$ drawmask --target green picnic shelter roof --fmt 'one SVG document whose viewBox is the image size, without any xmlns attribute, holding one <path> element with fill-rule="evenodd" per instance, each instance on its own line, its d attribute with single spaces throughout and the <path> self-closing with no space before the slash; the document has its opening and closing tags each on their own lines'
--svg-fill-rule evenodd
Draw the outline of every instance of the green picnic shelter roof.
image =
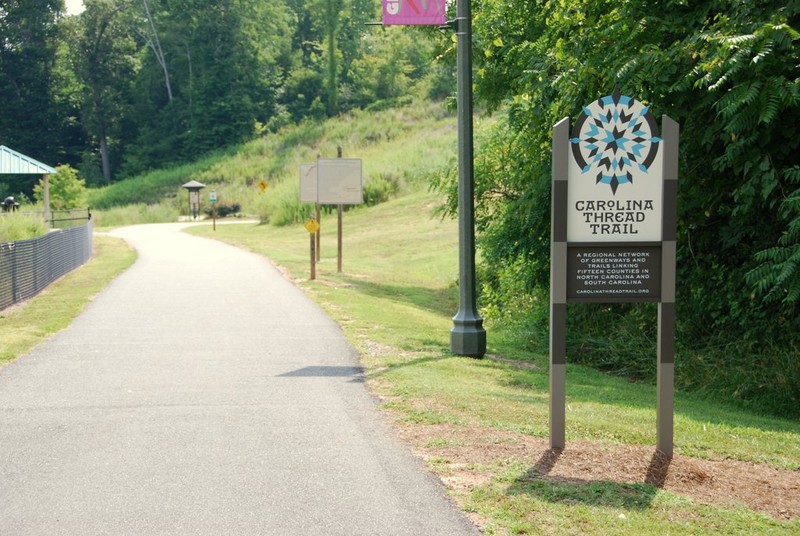
<svg viewBox="0 0 800 536">
<path fill-rule="evenodd" d="M 56 173 L 55 169 L 47 165 L 27 156 L 17 152 L 5 146 L 0 145 L 0 174 L 35 174 L 39 175 Z"/>
</svg>

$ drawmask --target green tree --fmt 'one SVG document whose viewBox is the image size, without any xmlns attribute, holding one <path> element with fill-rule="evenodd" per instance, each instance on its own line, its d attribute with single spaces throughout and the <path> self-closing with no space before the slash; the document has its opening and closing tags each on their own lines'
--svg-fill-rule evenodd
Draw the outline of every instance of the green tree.
<svg viewBox="0 0 800 536">
<path fill-rule="evenodd" d="M 727 377 L 737 356 L 770 348 L 796 356 L 800 326 L 800 284 L 797 201 L 800 196 L 800 107 L 799 48 L 800 4 L 769 0 L 700 2 L 627 0 L 557 0 L 553 1 L 481 0 L 475 8 L 476 89 L 480 102 L 492 109 L 503 109 L 506 119 L 500 122 L 476 160 L 477 217 L 488 288 L 483 297 L 498 307 L 517 301 L 521 280 L 527 295 L 542 302 L 548 290 L 551 128 L 565 116 L 576 116 L 583 105 L 617 88 L 648 103 L 657 117 L 667 113 L 681 125 L 678 236 L 678 308 L 680 344 L 706 354 L 719 345 L 736 343 L 737 351 L 720 356 L 718 369 L 699 359 L 685 365 L 698 373 L 684 381 L 713 382 L 712 370 L 724 369 Z M 797 402 L 797 391 L 765 391 L 766 386 L 797 384 L 797 373 L 786 368 L 787 357 L 755 372 L 752 362 L 742 366 L 731 396 L 773 398 L 784 411 Z M 622 325 L 634 325 L 646 331 L 651 323 L 641 323 L 643 307 L 575 308 L 575 318 L 587 332 L 605 337 Z"/>
<path fill-rule="evenodd" d="M 85 181 L 79 178 L 76 170 L 67 165 L 61 165 L 56 168 L 56 173 L 49 177 L 49 192 L 51 209 L 60 210 L 66 210 L 85 207 L 86 199 L 86 188 Z M 42 203 L 44 196 L 44 185 L 42 180 L 35 186 L 34 194 L 35 200 Z"/>
<path fill-rule="evenodd" d="M 63 157 L 64 141 L 69 137 L 65 130 L 65 120 L 71 115 L 60 104 L 55 95 L 54 78 L 58 28 L 57 24 L 63 5 L 62 0 L 3 0 L 0 4 L 0 108 L 0 138 L 3 144 L 43 161 L 61 161 Z"/>
<path fill-rule="evenodd" d="M 477 94 L 492 107 L 507 106 L 510 129 L 503 136 L 522 141 L 512 158 L 518 169 L 511 173 L 502 167 L 481 176 L 479 205 L 484 215 L 492 214 L 483 244 L 491 258 L 537 258 L 549 237 L 549 218 L 536 216 L 537 226 L 518 235 L 513 219 L 528 211 L 549 212 L 549 203 L 531 207 L 530 199 L 540 200 L 549 180 L 550 126 L 565 116 L 578 113 L 581 105 L 609 92 L 617 86 L 651 104 L 657 116 L 665 112 L 682 124 L 681 150 L 680 269 L 681 297 L 695 337 L 706 337 L 721 329 L 735 334 L 754 329 L 753 337 L 769 324 L 780 333 L 785 318 L 797 311 L 797 301 L 783 304 L 781 311 L 754 296 L 744 276 L 759 264 L 758 257 L 777 270 L 789 268 L 780 255 L 761 254 L 788 234 L 792 218 L 791 199 L 796 198 L 800 113 L 797 23 L 800 6 L 771 1 L 740 2 L 724 1 L 688 5 L 681 2 L 607 1 L 506 2 L 485 0 L 477 17 Z M 782 298 L 790 296 L 753 271 L 760 288 Z M 536 282 L 547 281 L 547 263 L 538 262 Z M 503 153 L 514 144 L 496 144 Z"/>
<path fill-rule="evenodd" d="M 377 100 L 387 100 L 405 96 L 412 97 L 411 88 L 425 77 L 429 69 L 433 46 L 433 42 L 412 29 L 400 28 L 391 28 L 366 34 L 362 39 L 362 54 L 352 62 L 350 69 L 350 82 L 345 87 L 347 100 L 356 106 L 365 107 Z"/>
<path fill-rule="evenodd" d="M 106 183 L 112 180 L 112 148 L 120 145 L 124 118 L 128 110 L 130 86 L 136 73 L 138 48 L 132 36 L 129 20 L 124 19 L 125 12 L 131 8 L 131 3 L 114 0 L 85 0 L 85 12 L 72 20 L 66 21 L 63 25 L 68 36 L 72 66 L 83 87 L 82 96 L 82 123 L 95 145 L 94 149 L 99 152 L 102 176 Z"/>
<path fill-rule="evenodd" d="M 211 4 L 198 0 L 175 0 L 170 2 L 149 0 L 150 19 L 158 30 L 161 54 L 157 54 L 142 40 L 148 51 L 142 55 L 142 67 L 136 81 L 135 111 L 137 138 L 128 162 L 130 170 L 141 169 L 164 162 L 187 160 L 207 151 L 241 142 L 254 134 L 257 122 L 264 124 L 277 112 L 277 93 L 286 73 L 282 71 L 290 61 L 292 15 L 283 1 L 261 2 L 254 0 L 224 0 Z M 171 99 L 164 89 L 164 70 L 159 57 L 163 57 L 169 72 Z M 149 21 L 140 18 L 139 24 L 149 27 Z"/>
<path fill-rule="evenodd" d="M 297 21 L 292 40 L 291 67 L 286 70 L 287 75 L 279 93 L 279 103 L 294 120 L 317 116 L 321 104 L 329 114 L 370 105 L 382 100 L 389 100 L 403 95 L 414 96 L 434 94 L 437 99 L 449 94 L 452 90 L 440 88 L 455 85 L 451 70 L 431 61 L 434 44 L 439 37 L 439 31 L 428 28 L 382 28 L 365 24 L 379 19 L 378 4 L 371 0 L 349 0 L 345 2 L 286 0 Z M 430 76 L 435 70 L 437 77 Z"/>
<path fill-rule="evenodd" d="M 340 28 L 337 34 L 339 38 L 337 43 L 341 56 L 341 65 L 339 81 L 340 86 L 358 83 L 354 78 L 352 67 L 353 62 L 370 54 L 368 46 L 364 41 L 381 32 L 378 28 L 367 26 L 366 23 L 378 20 L 377 9 L 379 3 L 369 0 L 351 0 L 345 5 L 346 9 L 342 10 Z"/>
<path fill-rule="evenodd" d="M 326 44 L 325 48 L 326 56 L 326 74 L 327 110 L 330 116 L 334 115 L 339 112 L 338 97 L 339 90 L 338 83 L 338 55 L 336 35 L 339 29 L 341 14 L 344 7 L 342 0 L 315 0 L 313 4 L 318 13 L 319 21 L 324 31 Z"/>
</svg>

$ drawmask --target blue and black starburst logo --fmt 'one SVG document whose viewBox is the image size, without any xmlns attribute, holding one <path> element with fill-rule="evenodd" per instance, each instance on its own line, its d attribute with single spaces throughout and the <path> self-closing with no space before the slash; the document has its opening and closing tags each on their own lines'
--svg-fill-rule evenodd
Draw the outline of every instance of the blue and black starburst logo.
<svg viewBox="0 0 800 536">
<path fill-rule="evenodd" d="M 646 174 L 656 157 L 661 139 L 659 135 L 658 126 L 648 107 L 631 97 L 621 95 L 617 88 L 611 95 L 606 96 L 585 107 L 573 126 L 573 136 L 570 140 L 572 144 L 573 157 L 584 174 L 596 172 L 596 183 L 608 184 L 615 195 L 620 185 L 633 183 L 635 174 L 640 171 Z"/>
</svg>

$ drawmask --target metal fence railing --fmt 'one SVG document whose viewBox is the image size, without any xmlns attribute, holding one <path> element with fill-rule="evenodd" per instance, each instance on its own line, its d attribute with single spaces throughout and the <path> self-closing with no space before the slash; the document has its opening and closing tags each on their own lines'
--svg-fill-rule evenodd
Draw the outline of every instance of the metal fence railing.
<svg viewBox="0 0 800 536">
<path fill-rule="evenodd" d="M 84 216 L 85 224 L 62 229 L 56 229 L 41 237 L 13 242 L 0 243 L 0 310 L 35 296 L 55 280 L 86 262 L 92 256 L 92 244 L 93 222 Z"/>
<path fill-rule="evenodd" d="M 92 219 L 91 209 L 70 209 L 68 210 L 52 210 L 50 214 L 50 219 L 49 221 L 51 228 L 67 228 L 81 225 L 86 222 Z"/>
<path fill-rule="evenodd" d="M 42 219 L 53 229 L 60 228 L 67 228 L 82 225 L 92 218 L 91 209 L 77 209 L 51 210 L 48 214 L 42 211 L 17 211 L 0 213 L 0 216 L 7 217 L 34 217 Z"/>
</svg>

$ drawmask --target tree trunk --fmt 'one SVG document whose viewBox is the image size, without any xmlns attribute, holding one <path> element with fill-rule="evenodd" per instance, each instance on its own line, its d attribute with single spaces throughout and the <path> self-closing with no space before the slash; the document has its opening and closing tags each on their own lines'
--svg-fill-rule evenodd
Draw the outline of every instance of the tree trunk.
<svg viewBox="0 0 800 536">
<path fill-rule="evenodd" d="M 161 47 L 150 10 L 146 0 L 143 1 L 145 12 L 152 35 L 152 39 L 147 35 L 147 43 L 153 51 L 159 64 L 162 68 L 164 74 L 165 82 L 169 103 L 172 103 L 173 97 L 168 69 L 163 51 Z"/>
<path fill-rule="evenodd" d="M 100 154 L 101 156 L 102 172 L 104 180 L 109 184 L 111 181 L 111 172 L 109 152 L 106 131 L 104 123 L 101 120 L 98 131 Z"/>
<path fill-rule="evenodd" d="M 327 27 L 328 77 L 327 89 L 328 95 L 328 112 L 329 116 L 335 115 L 338 110 L 338 99 L 337 74 L 335 38 L 335 34 L 338 24 L 340 5 L 339 0 L 327 0 L 326 11 L 327 9 Z"/>
</svg>

